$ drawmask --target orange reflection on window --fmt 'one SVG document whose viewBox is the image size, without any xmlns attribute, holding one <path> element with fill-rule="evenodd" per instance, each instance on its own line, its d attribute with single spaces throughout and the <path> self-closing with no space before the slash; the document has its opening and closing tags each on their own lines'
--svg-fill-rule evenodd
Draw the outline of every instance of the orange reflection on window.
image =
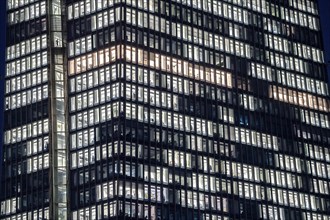
<svg viewBox="0 0 330 220">
<path fill-rule="evenodd" d="M 149 67 L 153 69 L 157 69 L 177 75 L 181 75 L 193 79 L 230 88 L 232 88 L 232 77 L 231 73 L 220 69 L 205 67 L 202 65 L 196 64 L 161 54 L 146 51 L 140 48 L 136 48 L 131 46 L 118 45 L 103 49 L 80 56 L 68 61 L 68 74 L 71 75 L 87 71 L 94 68 L 103 66 L 116 61 L 119 59 L 124 58 L 129 62 Z"/>
<path fill-rule="evenodd" d="M 271 85 L 269 88 L 269 96 L 274 99 L 280 101 L 296 105 L 309 108 L 318 110 L 328 112 L 328 105 L 327 100 L 321 97 L 318 97 L 304 92 L 296 91 L 290 89 L 279 87 L 280 86 Z"/>
</svg>

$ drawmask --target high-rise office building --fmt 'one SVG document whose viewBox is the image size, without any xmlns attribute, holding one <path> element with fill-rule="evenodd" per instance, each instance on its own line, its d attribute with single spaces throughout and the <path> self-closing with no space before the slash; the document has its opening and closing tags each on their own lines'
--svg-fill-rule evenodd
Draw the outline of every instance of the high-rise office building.
<svg viewBox="0 0 330 220">
<path fill-rule="evenodd" d="M 8 29 L 5 86 L 5 109 L 1 205 L 0 218 L 20 220 L 41 219 L 218 219 L 295 219 L 330 219 L 330 151 L 329 95 L 319 20 L 317 0 L 7 0 Z"/>
<path fill-rule="evenodd" d="M 5 108 L 3 158 L 2 159 L 3 165 L 1 185 L 1 202 L 0 219 L 63 219 L 68 213 L 68 195 L 69 167 L 67 157 L 70 149 L 67 142 L 68 134 L 66 119 L 68 118 L 67 114 L 66 67 L 66 57 L 65 10 L 64 3 L 60 0 L 7 0 L 7 47 L 5 83 Z"/>
</svg>

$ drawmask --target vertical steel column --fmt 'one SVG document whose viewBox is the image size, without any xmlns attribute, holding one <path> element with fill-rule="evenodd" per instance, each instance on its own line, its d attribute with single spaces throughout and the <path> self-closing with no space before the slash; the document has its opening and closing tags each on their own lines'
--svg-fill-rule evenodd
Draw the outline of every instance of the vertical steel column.
<svg viewBox="0 0 330 220">
<path fill-rule="evenodd" d="M 50 109 L 51 113 L 50 118 L 50 128 L 51 147 L 50 151 L 51 165 L 50 167 L 51 171 L 50 179 L 51 183 L 51 194 L 50 219 L 65 220 L 69 218 L 68 203 L 68 172 L 69 162 L 68 157 L 66 113 L 68 108 L 67 103 L 66 76 L 66 54 L 65 50 L 66 46 L 65 17 L 65 9 L 63 0 L 48 0 L 49 23 L 49 33 L 50 67 L 49 75 L 50 95 Z"/>
</svg>

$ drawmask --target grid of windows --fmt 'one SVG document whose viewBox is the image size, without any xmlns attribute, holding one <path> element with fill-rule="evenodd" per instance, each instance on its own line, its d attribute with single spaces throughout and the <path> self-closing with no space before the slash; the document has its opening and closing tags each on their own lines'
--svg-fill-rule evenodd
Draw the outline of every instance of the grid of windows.
<svg viewBox="0 0 330 220">
<path fill-rule="evenodd" d="M 330 150 L 329 95 L 322 48 L 317 4 L 315 0 L 67 0 L 7 0 L 8 12 L 8 29 L 5 107 L 4 170 L 0 215 L 7 219 L 170 219 L 330 219 Z"/>
<path fill-rule="evenodd" d="M 329 122 L 328 115 L 329 109 L 328 88 L 325 78 L 316 1 L 256 1 L 179 0 L 173 1 L 151 0 L 106 1 L 84 0 L 71 2 L 67 5 L 69 22 L 68 63 L 70 108 L 70 153 L 72 218 L 86 218 L 99 219 L 117 216 L 150 219 L 228 219 L 243 216 L 248 219 L 296 219 L 329 218 L 330 201 L 326 196 L 329 191 L 328 174 L 330 168 L 328 144 Z M 86 25 L 84 30 L 78 28 L 82 21 Z"/>
<path fill-rule="evenodd" d="M 0 198 L 1 202 L 0 219 L 50 219 L 50 210 L 49 205 L 50 199 L 49 168 L 52 166 L 49 149 L 49 127 L 50 129 L 48 97 L 49 99 L 49 72 L 48 68 L 49 64 L 48 39 L 47 26 L 46 1 L 36 0 L 7 0 L 7 36 L 6 63 L 7 67 L 5 77 L 5 108 L 3 155 L 2 161 L 4 169 L 2 174 Z"/>
</svg>

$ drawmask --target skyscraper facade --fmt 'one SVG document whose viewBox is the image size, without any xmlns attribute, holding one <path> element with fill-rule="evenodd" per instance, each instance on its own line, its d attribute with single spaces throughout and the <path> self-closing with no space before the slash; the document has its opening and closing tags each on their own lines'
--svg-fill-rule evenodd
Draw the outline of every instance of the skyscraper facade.
<svg viewBox="0 0 330 220">
<path fill-rule="evenodd" d="M 317 0 L 34 0 L 7 0 L 8 28 L 5 86 L 5 110 L 1 204 L 0 219 L 192 219 L 323 219 L 330 219 L 330 152 L 329 95 L 318 12 Z"/>
</svg>

